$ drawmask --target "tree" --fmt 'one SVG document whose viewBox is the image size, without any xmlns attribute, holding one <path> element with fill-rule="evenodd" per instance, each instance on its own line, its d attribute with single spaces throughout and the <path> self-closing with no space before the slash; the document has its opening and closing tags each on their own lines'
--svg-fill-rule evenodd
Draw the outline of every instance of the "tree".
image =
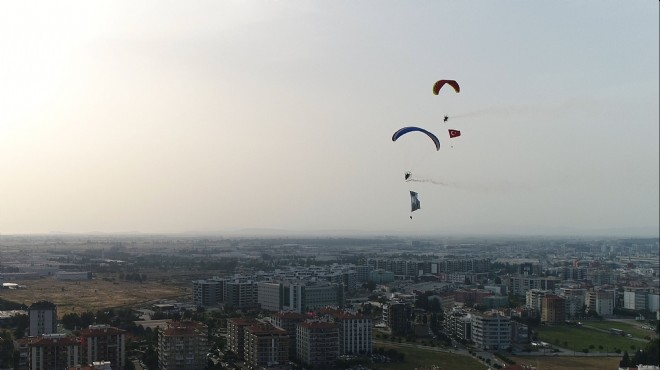
<svg viewBox="0 0 660 370">
<path fill-rule="evenodd" d="M 632 362 L 633 366 L 639 364 L 648 364 L 647 361 L 646 355 L 642 350 L 638 350 L 633 357 Z"/>
<path fill-rule="evenodd" d="M 656 365 L 660 363 L 660 341 L 657 337 L 649 342 L 646 346 L 644 350 L 648 364 L 654 364 Z"/>
<path fill-rule="evenodd" d="M 25 334 L 26 331 L 29 326 L 29 316 L 25 314 L 18 314 L 20 315 L 15 315 L 13 319 L 15 323 L 14 338 L 18 339 L 22 338 Z"/>
<path fill-rule="evenodd" d="M 630 361 L 629 355 L 627 351 L 625 351 L 623 356 L 619 364 L 619 367 L 625 368 L 629 367 L 631 362 Z"/>
<path fill-rule="evenodd" d="M 63 315 L 60 321 L 65 329 L 70 330 L 80 329 L 81 327 L 80 320 L 80 316 L 76 313 L 68 313 Z"/>
<path fill-rule="evenodd" d="M 14 352 L 13 337 L 11 331 L 4 329 L 0 332 L 0 368 L 9 368 L 13 366 L 13 356 Z"/>
</svg>

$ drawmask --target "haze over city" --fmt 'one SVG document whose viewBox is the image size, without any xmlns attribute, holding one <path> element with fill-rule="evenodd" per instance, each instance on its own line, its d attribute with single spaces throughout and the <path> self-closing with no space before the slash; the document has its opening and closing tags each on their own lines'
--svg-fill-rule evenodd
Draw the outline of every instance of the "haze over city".
<svg viewBox="0 0 660 370">
<path fill-rule="evenodd" d="M 251 232 L 417 234 L 497 234 L 659 236 L 659 33 L 657 1 L 505 2 L 290 1 L 100 2 L 67 1 L 63 2 L 12 2 L 0 4 L 0 227 L 0 234 L 67 233 L 198 233 Z M 442 145 L 438 152 L 422 134 L 391 142 L 392 133 L 403 126 L 420 126 L 438 135 Z M 446 88 L 434 96 L 431 86 L 439 79 L 455 79 L 461 86 L 460 94 Z M 421 208 L 411 214 L 409 190 L 419 192 Z M 409 171 L 420 181 L 404 182 L 404 172 Z M 449 139 L 447 129 L 461 130 L 461 136 Z"/>
</svg>

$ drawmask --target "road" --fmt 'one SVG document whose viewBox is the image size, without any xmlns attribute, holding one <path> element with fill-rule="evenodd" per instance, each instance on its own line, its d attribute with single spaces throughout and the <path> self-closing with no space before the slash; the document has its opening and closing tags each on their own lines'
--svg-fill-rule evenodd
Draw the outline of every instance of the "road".
<svg viewBox="0 0 660 370">
<path fill-rule="evenodd" d="M 595 327 L 584 324 L 583 323 L 583 327 L 598 331 L 610 334 L 610 331 L 605 329 Z M 634 337 L 626 337 L 629 339 L 634 340 L 640 342 L 647 343 L 648 341 L 644 339 L 636 337 L 632 336 Z"/>
</svg>

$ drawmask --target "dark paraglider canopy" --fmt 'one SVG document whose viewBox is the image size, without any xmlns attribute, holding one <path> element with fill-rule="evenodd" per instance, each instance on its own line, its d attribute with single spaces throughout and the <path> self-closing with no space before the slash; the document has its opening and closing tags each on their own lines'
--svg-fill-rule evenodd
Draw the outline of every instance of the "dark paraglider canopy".
<svg viewBox="0 0 660 370">
<path fill-rule="evenodd" d="M 395 141 L 405 134 L 409 133 L 410 132 L 421 132 L 429 136 L 435 145 L 437 151 L 438 150 L 440 149 L 440 142 L 438 138 L 432 133 L 424 129 L 417 127 L 405 127 L 398 130 L 394 133 L 392 137 L 392 141 Z"/>
<path fill-rule="evenodd" d="M 460 87 L 458 83 L 454 80 L 440 80 L 435 83 L 433 87 L 433 91 L 434 95 L 438 95 L 441 88 L 446 84 L 452 86 L 456 93 L 460 93 Z"/>
</svg>

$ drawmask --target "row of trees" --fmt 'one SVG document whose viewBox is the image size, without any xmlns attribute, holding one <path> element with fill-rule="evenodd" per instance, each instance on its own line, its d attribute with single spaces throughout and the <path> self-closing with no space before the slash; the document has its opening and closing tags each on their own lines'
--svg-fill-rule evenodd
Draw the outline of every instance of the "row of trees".
<svg viewBox="0 0 660 370">
<path fill-rule="evenodd" d="M 635 367 L 640 364 L 647 365 L 660 365 L 660 342 L 657 337 L 649 342 L 643 350 L 641 349 L 636 351 L 631 359 L 627 351 L 624 354 L 621 361 L 620 360 L 619 366 L 624 368 L 629 367 Z"/>
</svg>

